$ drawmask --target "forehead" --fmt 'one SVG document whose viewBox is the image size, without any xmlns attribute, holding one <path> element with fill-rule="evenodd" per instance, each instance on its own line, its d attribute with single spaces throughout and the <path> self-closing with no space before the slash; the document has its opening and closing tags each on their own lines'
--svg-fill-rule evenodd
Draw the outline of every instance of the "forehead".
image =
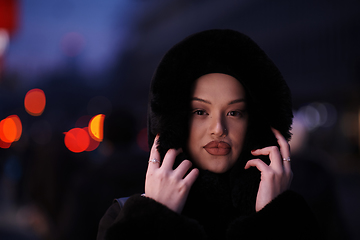
<svg viewBox="0 0 360 240">
<path fill-rule="evenodd" d="M 194 85 L 192 97 L 204 97 L 212 99 L 216 99 L 223 98 L 232 100 L 241 98 L 245 98 L 245 92 L 244 88 L 240 82 L 235 78 L 229 75 L 220 73 L 211 73 L 202 76 L 196 80 Z"/>
</svg>

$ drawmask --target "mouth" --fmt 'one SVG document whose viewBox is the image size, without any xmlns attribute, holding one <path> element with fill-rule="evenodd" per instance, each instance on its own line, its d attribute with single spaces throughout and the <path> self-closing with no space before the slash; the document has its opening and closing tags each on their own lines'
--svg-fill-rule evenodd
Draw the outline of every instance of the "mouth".
<svg viewBox="0 0 360 240">
<path fill-rule="evenodd" d="M 217 156 L 223 156 L 229 154 L 231 150 L 231 146 L 227 143 L 222 141 L 211 141 L 203 147 L 209 154 Z"/>
</svg>

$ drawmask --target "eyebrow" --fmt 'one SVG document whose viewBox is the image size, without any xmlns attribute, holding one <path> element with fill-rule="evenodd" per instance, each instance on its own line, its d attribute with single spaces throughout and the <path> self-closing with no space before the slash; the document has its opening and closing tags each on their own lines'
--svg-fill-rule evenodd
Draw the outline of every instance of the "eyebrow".
<svg viewBox="0 0 360 240">
<path fill-rule="evenodd" d="M 243 102 L 246 103 L 246 99 L 242 98 L 243 99 L 237 99 L 232 101 L 227 105 L 236 104 L 234 103 L 239 103 Z"/>
<path fill-rule="evenodd" d="M 198 101 L 203 102 L 209 104 L 211 104 L 211 102 L 200 98 L 194 97 L 190 99 L 192 100 L 190 101 Z"/>
<path fill-rule="evenodd" d="M 243 98 L 239 99 L 233 100 L 228 103 L 228 105 L 231 105 L 237 103 L 245 102 L 247 101 Z M 190 100 L 193 101 L 198 101 L 203 102 L 209 104 L 211 104 L 211 102 L 207 100 L 195 97 L 194 97 Z"/>
</svg>

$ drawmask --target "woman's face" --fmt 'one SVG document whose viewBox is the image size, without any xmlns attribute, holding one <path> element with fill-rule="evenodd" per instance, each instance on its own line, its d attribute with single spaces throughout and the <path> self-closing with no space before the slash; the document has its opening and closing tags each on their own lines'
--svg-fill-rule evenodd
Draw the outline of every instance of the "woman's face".
<svg viewBox="0 0 360 240">
<path fill-rule="evenodd" d="M 193 91 L 191 102 L 190 130 L 187 148 L 190 155 L 193 161 L 199 168 L 217 173 L 223 173 L 230 169 L 236 162 L 241 152 L 245 138 L 248 122 L 248 117 L 245 91 L 241 83 L 233 77 L 225 74 L 217 73 L 212 73 L 203 76 L 196 80 Z"/>
</svg>

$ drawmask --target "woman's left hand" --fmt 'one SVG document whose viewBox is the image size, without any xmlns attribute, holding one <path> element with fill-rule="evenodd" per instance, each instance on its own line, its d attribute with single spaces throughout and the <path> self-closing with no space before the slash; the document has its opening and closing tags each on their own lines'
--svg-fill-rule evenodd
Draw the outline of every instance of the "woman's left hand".
<svg viewBox="0 0 360 240">
<path fill-rule="evenodd" d="M 274 146 L 267 147 L 251 151 L 252 155 L 256 156 L 263 155 L 268 155 L 270 159 L 270 165 L 268 165 L 259 159 L 255 159 L 249 160 L 245 166 L 245 170 L 251 167 L 256 167 L 261 173 L 261 179 L 257 195 L 256 204 L 256 211 L 259 211 L 275 198 L 289 188 L 293 175 L 291 168 L 290 159 L 290 148 L 288 143 L 284 137 L 282 136 L 280 132 L 272 128 L 272 132 L 273 131 L 280 147 L 280 151 L 278 147 Z"/>
</svg>

